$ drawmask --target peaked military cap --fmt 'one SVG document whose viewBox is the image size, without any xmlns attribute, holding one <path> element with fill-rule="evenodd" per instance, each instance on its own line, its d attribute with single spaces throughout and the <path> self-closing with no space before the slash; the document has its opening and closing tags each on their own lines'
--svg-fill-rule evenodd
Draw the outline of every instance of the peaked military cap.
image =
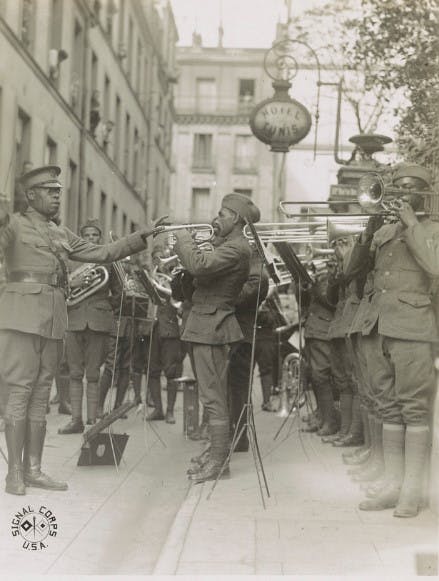
<svg viewBox="0 0 439 581">
<path fill-rule="evenodd" d="M 235 193 L 231 193 L 224 196 L 222 202 L 222 207 L 229 209 L 237 213 L 242 219 L 255 223 L 260 220 L 260 212 L 258 208 L 249 197 L 243 194 Z"/>
<path fill-rule="evenodd" d="M 100 235 L 104 234 L 103 233 L 102 227 L 99 222 L 98 219 L 89 219 L 81 226 L 80 231 L 81 235 L 85 228 L 94 228 L 99 231 Z"/>
<path fill-rule="evenodd" d="M 34 187 L 60 188 L 63 185 L 58 180 L 61 170 L 58 166 L 52 165 L 36 168 L 22 175 L 19 179 L 19 183 L 21 184 L 25 191 Z"/>
<path fill-rule="evenodd" d="M 417 164 L 402 164 L 396 168 L 395 172 L 392 179 L 393 183 L 403 178 L 410 177 L 421 179 L 428 186 L 430 186 L 432 179 L 431 172 L 426 168 Z"/>
</svg>

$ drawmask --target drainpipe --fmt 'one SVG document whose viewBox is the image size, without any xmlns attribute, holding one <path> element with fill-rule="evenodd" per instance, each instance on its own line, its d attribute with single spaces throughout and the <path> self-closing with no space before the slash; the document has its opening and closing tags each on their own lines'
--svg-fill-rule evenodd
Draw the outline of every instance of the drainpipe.
<svg viewBox="0 0 439 581">
<path fill-rule="evenodd" d="M 87 130 L 89 115 L 89 88 L 88 84 L 89 70 L 89 55 L 90 49 L 89 38 L 91 15 L 87 6 L 85 16 L 83 53 L 82 76 L 81 123 L 81 128 L 79 150 L 79 192 L 77 210 L 77 220 L 78 218 L 77 231 L 83 219 L 83 200 L 86 194 L 86 179 L 85 156 L 88 128 Z"/>
</svg>

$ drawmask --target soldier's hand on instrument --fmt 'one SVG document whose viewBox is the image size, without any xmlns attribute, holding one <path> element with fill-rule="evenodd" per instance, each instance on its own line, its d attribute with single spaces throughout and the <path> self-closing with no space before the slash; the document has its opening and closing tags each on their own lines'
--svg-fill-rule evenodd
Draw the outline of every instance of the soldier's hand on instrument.
<svg viewBox="0 0 439 581">
<path fill-rule="evenodd" d="M 363 243 L 367 242 L 371 240 L 374 234 L 384 223 L 384 217 L 381 215 L 372 215 L 369 219 L 365 229 L 361 235 L 361 240 Z"/>
<path fill-rule="evenodd" d="M 415 212 L 409 203 L 403 200 L 399 200 L 399 207 L 395 207 L 396 213 L 401 222 L 407 227 L 414 225 L 419 222 Z"/>
<path fill-rule="evenodd" d="M 158 219 L 153 222 L 152 226 L 145 227 L 140 230 L 140 234 L 144 240 L 150 236 L 155 236 L 161 233 L 164 229 L 166 221 L 168 217 L 166 214 L 166 216 L 162 216 Z"/>
</svg>

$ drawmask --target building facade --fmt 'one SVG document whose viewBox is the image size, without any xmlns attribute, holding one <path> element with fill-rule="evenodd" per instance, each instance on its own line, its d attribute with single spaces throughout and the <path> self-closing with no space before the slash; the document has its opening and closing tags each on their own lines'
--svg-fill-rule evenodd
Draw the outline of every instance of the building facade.
<svg viewBox="0 0 439 581">
<path fill-rule="evenodd" d="M 176 222 L 204 222 L 216 215 L 222 195 L 232 192 L 239 192 L 250 196 L 261 209 L 263 215 L 271 215 L 273 208 L 273 154 L 252 135 L 249 125 L 249 114 L 256 103 L 270 94 L 271 85 L 262 65 L 265 49 L 235 49 L 219 47 L 202 47 L 199 36 L 195 35 L 193 47 L 181 47 L 177 49 L 177 62 L 179 73 L 179 81 L 176 88 L 176 122 L 174 130 L 174 147 L 175 173 L 173 177 L 171 193 L 171 209 Z"/>
<path fill-rule="evenodd" d="M 15 209 L 20 209 L 21 197 L 15 179 L 25 171 L 43 164 L 55 164 L 61 166 L 64 189 L 61 213 L 61 221 L 75 231 L 88 218 L 99 218 L 106 232 L 113 230 L 118 236 L 127 234 L 154 217 L 169 203 L 172 131 L 174 117 L 173 94 L 175 79 L 175 48 L 177 33 L 169 0 L 0 0 L 0 190 L 13 200 Z"/>
</svg>

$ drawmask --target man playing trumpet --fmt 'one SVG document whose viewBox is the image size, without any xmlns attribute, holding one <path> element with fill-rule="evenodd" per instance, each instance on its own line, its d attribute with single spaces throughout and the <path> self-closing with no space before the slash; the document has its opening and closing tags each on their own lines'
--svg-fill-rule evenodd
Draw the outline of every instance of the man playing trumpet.
<svg viewBox="0 0 439 581">
<path fill-rule="evenodd" d="M 0 298 L 0 349 L 3 365 L 3 376 L 8 393 L 5 416 L 5 432 L 8 454 L 8 474 L 6 478 L 6 493 L 24 495 L 26 486 L 55 490 L 67 490 L 67 484 L 53 479 L 41 471 L 41 462 L 46 430 L 45 415 L 53 380 L 60 358 L 63 340 L 67 327 L 66 291 L 67 283 L 67 262 L 68 258 L 81 262 L 108 263 L 145 249 L 147 237 L 158 231 L 145 227 L 138 232 L 112 243 L 100 246 L 82 239 L 66 228 L 53 222 L 60 210 L 62 186 L 59 181 L 60 167 L 48 166 L 34 169 L 19 178 L 29 206 L 20 214 L 12 214 L 4 207 L 0 207 L 0 246 L 4 253 L 8 274 L 8 281 L 4 292 Z"/>
<path fill-rule="evenodd" d="M 247 196 L 233 193 L 223 197 L 221 208 L 215 220 L 217 235 L 224 238 L 224 242 L 209 252 L 204 251 L 197 246 L 188 231 L 175 231 L 176 240 L 175 249 L 182 264 L 194 277 L 195 290 L 192 296 L 192 307 L 187 320 L 182 339 L 191 343 L 196 374 L 199 386 L 200 399 L 208 414 L 211 443 L 210 461 L 190 477 L 198 483 L 217 478 L 229 452 L 229 414 L 227 393 L 229 357 L 232 345 L 242 340 L 243 335 L 234 313 L 237 299 L 244 284 L 249 276 L 251 249 L 243 234 L 243 229 L 246 219 L 250 220 L 260 212 Z"/>
<path fill-rule="evenodd" d="M 373 217 L 353 251 L 348 268 L 350 272 L 359 271 L 369 264 L 373 271 L 373 284 L 368 294 L 368 308 L 362 323 L 362 333 L 369 337 L 365 353 L 374 391 L 377 395 L 379 413 L 383 421 L 384 476 L 376 486 L 373 496 L 360 504 L 360 510 L 381 510 L 395 507 L 394 515 L 400 517 L 412 517 L 417 515 L 420 505 L 423 473 L 430 447 L 430 437 L 428 423 L 435 382 L 434 377 L 432 345 L 438 338 L 437 322 L 431 301 L 439 271 L 439 264 L 435 251 L 439 238 L 439 225 L 426 217 L 418 218 L 415 211 L 423 209 L 424 199 L 423 193 L 430 185 L 431 177 L 428 169 L 413 164 L 398 167 L 393 176 L 393 185 L 400 189 L 395 195 L 399 203 L 393 205 L 398 222 L 383 225 L 379 218 Z"/>
</svg>

